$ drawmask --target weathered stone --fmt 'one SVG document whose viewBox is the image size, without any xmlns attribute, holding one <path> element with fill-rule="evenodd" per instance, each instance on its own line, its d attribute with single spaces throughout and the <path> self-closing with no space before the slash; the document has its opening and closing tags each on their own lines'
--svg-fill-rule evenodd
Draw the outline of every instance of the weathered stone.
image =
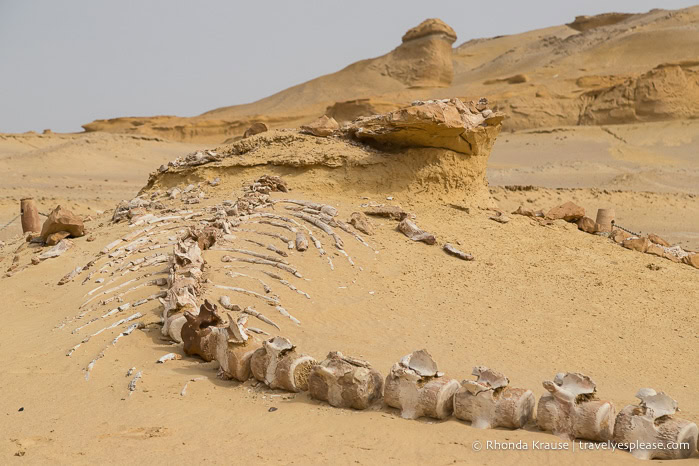
<svg viewBox="0 0 699 466">
<path fill-rule="evenodd" d="M 648 245 L 646 252 L 646 253 L 658 256 L 659 257 L 664 257 L 666 253 L 664 249 L 660 246 L 652 242 Z"/>
<path fill-rule="evenodd" d="M 597 224 L 594 220 L 589 217 L 584 216 L 580 218 L 577 222 L 578 229 L 587 233 L 591 233 L 592 234 L 596 233 L 599 229 Z"/>
<path fill-rule="evenodd" d="M 651 233 L 652 234 L 648 234 L 648 239 L 653 243 L 662 246 L 666 247 L 670 247 L 670 243 L 665 240 L 659 236 Z"/>
<path fill-rule="evenodd" d="M 682 260 L 683 263 L 687 264 L 699 269 L 699 253 L 696 253 L 685 256 Z"/>
<path fill-rule="evenodd" d="M 625 248 L 645 253 L 647 252 L 650 245 L 652 244 L 646 236 L 641 238 L 632 238 L 624 240 L 621 244 Z"/>
<path fill-rule="evenodd" d="M 64 231 L 68 232 L 71 237 L 79 237 L 85 235 L 85 230 L 83 222 L 80 217 L 75 215 L 67 209 L 62 208 L 59 204 L 51 213 L 44 223 L 41 232 L 41 240 L 46 241 L 49 235 L 59 232 Z"/>
<path fill-rule="evenodd" d="M 261 122 L 254 122 L 244 133 L 243 138 L 247 138 L 255 135 L 260 133 L 268 131 L 268 129 L 267 125 Z"/>
<path fill-rule="evenodd" d="M 21 221 L 23 233 L 30 232 L 37 232 L 41 231 L 41 225 L 38 212 L 35 201 L 30 198 L 21 199 Z"/>
<path fill-rule="evenodd" d="M 425 20 L 417 26 L 408 30 L 402 38 L 402 42 L 405 42 L 423 37 L 434 34 L 441 34 L 445 36 L 453 42 L 458 38 L 454 30 L 448 25 L 438 18 L 431 18 Z"/>
<path fill-rule="evenodd" d="M 623 230 L 617 228 L 612 231 L 611 237 L 613 241 L 619 244 L 623 243 L 626 239 L 631 238 L 633 235 Z"/>
<path fill-rule="evenodd" d="M 585 216 L 585 209 L 571 202 L 567 202 L 549 210 L 546 214 L 546 218 L 553 220 L 562 219 L 571 222 L 575 222 Z"/>
<path fill-rule="evenodd" d="M 53 233 L 48 236 L 45 241 L 46 245 L 51 246 L 55 245 L 63 239 L 69 237 L 70 233 L 66 231 L 61 231 L 59 232 Z"/>
<path fill-rule="evenodd" d="M 415 102 L 410 106 L 385 114 L 359 119 L 347 127 L 347 131 L 357 139 L 372 141 L 382 146 L 397 146 L 442 148 L 469 155 L 488 155 L 501 128 L 501 119 L 493 117 L 489 120 L 492 124 L 488 123 L 480 112 L 474 112 L 459 99 Z M 504 117 L 503 113 L 495 116 Z"/>
<path fill-rule="evenodd" d="M 535 211 L 532 209 L 526 209 L 522 206 L 520 205 L 517 210 L 513 211 L 512 214 L 514 214 L 526 216 L 534 218 L 537 217 L 544 217 L 544 214 L 542 210 Z"/>
<path fill-rule="evenodd" d="M 326 137 L 330 135 L 335 131 L 339 129 L 339 125 L 335 119 L 327 116 L 328 115 L 324 115 L 319 118 L 308 124 L 300 127 L 301 131 L 317 136 L 322 137 Z"/>
</svg>

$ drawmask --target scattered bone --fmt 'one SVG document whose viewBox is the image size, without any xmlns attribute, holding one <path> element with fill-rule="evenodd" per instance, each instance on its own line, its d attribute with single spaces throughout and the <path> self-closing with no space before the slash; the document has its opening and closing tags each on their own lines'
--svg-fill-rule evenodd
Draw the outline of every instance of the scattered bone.
<svg viewBox="0 0 699 466">
<path fill-rule="evenodd" d="M 678 459 L 691 457 L 697 448 L 697 437 L 699 431 L 695 423 L 682 419 L 673 416 L 678 410 L 677 402 L 662 392 L 647 388 L 639 390 L 636 396 L 642 401 L 637 405 L 628 405 L 617 415 L 614 430 L 614 442 L 623 445 L 633 445 L 637 447 L 630 450 L 631 454 L 638 459 Z"/>
<path fill-rule="evenodd" d="M 297 270 L 292 267 L 288 265 L 283 264 L 279 262 L 260 259 L 248 258 L 244 258 L 225 256 L 220 260 L 223 262 L 244 262 L 253 264 L 264 265 L 272 266 L 288 272 L 294 275 L 299 278 L 303 278 L 301 274 Z"/>
<path fill-rule="evenodd" d="M 238 277 L 242 277 L 247 278 L 258 281 L 262 286 L 265 293 L 271 293 L 272 289 L 262 280 L 256 277 L 251 276 L 243 273 L 231 271 L 227 274 L 233 278 Z"/>
<path fill-rule="evenodd" d="M 267 332 L 258 328 L 254 327 L 247 327 L 248 331 L 258 334 L 269 336 L 270 334 Z"/>
<path fill-rule="evenodd" d="M 271 320 L 251 307 L 247 307 L 241 312 L 243 312 L 257 318 L 262 321 L 280 330 L 280 327 L 275 323 Z"/>
<path fill-rule="evenodd" d="M 298 232 L 296 235 L 295 245 L 297 250 L 302 252 L 307 250 L 309 245 L 308 239 L 306 237 L 302 232 Z"/>
<path fill-rule="evenodd" d="M 61 279 L 58 283 L 59 286 L 67 283 L 73 280 L 83 269 L 82 267 L 77 267 L 63 277 Z"/>
<path fill-rule="evenodd" d="M 228 327 L 221 329 L 216 329 L 217 334 L 215 359 L 220 363 L 219 376 L 225 379 L 234 379 L 243 382 L 250 378 L 251 374 L 250 363 L 252 356 L 256 350 L 261 347 L 261 343 L 255 338 L 249 336 L 247 332 L 247 316 L 240 316 L 236 321 L 230 313 Z"/>
<path fill-rule="evenodd" d="M 162 364 L 170 360 L 178 360 L 182 359 L 182 356 L 178 354 L 174 353 L 168 353 L 157 360 L 156 363 L 158 363 Z"/>
<path fill-rule="evenodd" d="M 133 367 L 129 369 L 126 374 L 126 377 L 130 377 L 134 372 L 136 368 L 137 367 Z"/>
<path fill-rule="evenodd" d="M 409 238 L 414 241 L 423 242 L 427 244 L 432 245 L 436 243 L 436 239 L 433 235 L 422 230 L 413 222 L 406 218 L 400 222 L 397 229 Z"/>
<path fill-rule="evenodd" d="M 282 223 L 276 222 L 272 220 L 261 220 L 255 223 L 270 225 L 270 226 L 274 226 L 280 228 L 286 229 L 293 233 L 297 233 L 298 232 L 297 228 L 293 227 L 293 226 Z"/>
<path fill-rule="evenodd" d="M 342 240 L 333 230 L 330 226 L 319 219 L 314 217 L 307 214 L 299 213 L 293 213 L 293 215 L 315 226 L 333 238 L 338 249 L 343 249 L 344 245 Z"/>
<path fill-rule="evenodd" d="M 536 401 L 532 390 L 508 387 L 509 380 L 501 374 L 485 367 L 474 367 L 472 374 L 478 377 L 476 381 L 464 380 L 454 396 L 454 415 L 459 419 L 471 422 L 472 427 L 486 429 L 502 427 L 513 429 L 520 429 L 533 419 L 534 408 Z"/>
<path fill-rule="evenodd" d="M 537 410 L 537 426 L 544 431 L 551 431 L 556 435 L 568 440 L 583 439 L 600 442 L 610 440 L 613 433 L 615 413 L 615 406 L 610 402 L 596 399 L 596 387 L 594 382 L 587 376 L 577 373 L 558 373 L 553 381 L 544 381 L 543 386 L 551 394 L 545 394 L 540 398 Z"/>
<path fill-rule="evenodd" d="M 292 284 L 286 280 L 285 280 L 280 276 L 271 272 L 262 270 L 262 272 L 271 277 L 277 280 L 282 284 L 286 286 L 293 291 L 295 291 L 300 294 L 304 296 L 308 299 L 311 299 L 310 295 L 304 291 L 300 290 Z"/>
<path fill-rule="evenodd" d="M 216 288 L 224 289 L 232 291 L 261 299 L 271 304 L 275 304 L 279 303 L 279 300 L 274 298 L 268 297 L 252 291 L 246 290 L 242 288 L 237 287 L 233 287 L 222 285 L 215 285 Z"/>
<path fill-rule="evenodd" d="M 317 364 L 316 360 L 309 356 L 297 352 L 289 340 L 282 337 L 275 337 L 264 342 L 261 347 L 254 352 L 250 360 L 251 371 L 255 378 L 273 389 L 281 389 L 292 392 L 308 391 L 308 379 L 313 366 Z"/>
<path fill-rule="evenodd" d="M 207 377 L 198 377 L 190 379 L 188 382 L 186 382 L 180 393 L 180 396 L 186 396 L 187 390 L 189 383 L 207 379 Z"/>
<path fill-rule="evenodd" d="M 252 240 L 248 239 L 242 239 L 245 241 L 267 249 L 280 255 L 284 257 L 288 257 L 288 254 L 284 251 L 279 249 L 273 245 L 269 244 L 266 244 Z"/>
<path fill-rule="evenodd" d="M 142 377 L 142 371 L 139 371 L 135 376 L 130 382 L 128 386 L 129 393 L 129 397 L 136 389 L 136 384 Z"/>
<path fill-rule="evenodd" d="M 460 387 L 458 381 L 445 377 L 437 371 L 436 365 L 427 351 L 421 349 L 404 357 L 398 362 L 394 364 L 386 380 L 384 392 L 384 398 L 387 405 L 401 410 L 401 417 L 408 419 L 414 419 L 424 416 L 440 419 L 448 417 L 453 412 L 453 396 Z"/>
<path fill-rule="evenodd" d="M 348 222 L 350 224 L 359 231 L 365 234 L 370 235 L 374 235 L 374 228 L 368 218 L 363 213 L 359 212 L 353 212 Z"/>
<path fill-rule="evenodd" d="M 271 237 L 276 238 L 283 242 L 284 242 L 285 245 L 292 241 L 288 238 L 280 234 L 261 231 L 250 229 L 237 228 L 236 231 L 254 233 L 260 235 L 268 236 Z"/>
<path fill-rule="evenodd" d="M 255 252 L 256 251 L 251 251 L 243 249 L 235 248 L 216 248 L 212 250 L 219 251 L 234 252 L 236 253 L 248 255 L 262 259 L 268 261 L 274 262 L 278 262 L 282 264 L 289 265 L 289 264 L 286 260 L 272 256 Z"/>
<path fill-rule="evenodd" d="M 293 322 L 298 325 L 302 324 L 301 323 L 300 321 L 291 315 L 290 315 L 286 309 L 279 305 L 278 305 L 274 307 L 279 311 L 281 315 L 288 318 Z"/>
<path fill-rule="evenodd" d="M 367 362 L 343 356 L 341 352 L 330 352 L 327 357 L 321 364 L 313 366 L 308 383 L 311 397 L 328 402 L 332 406 L 344 408 L 365 409 L 375 401 L 381 398 L 383 390 L 383 377 L 378 371 L 372 368 Z"/>
<path fill-rule="evenodd" d="M 357 233 L 351 229 L 349 225 L 339 220 L 334 220 L 333 223 L 339 227 L 344 231 L 351 235 L 361 243 L 365 246 L 371 248 L 371 246 Z"/>
<path fill-rule="evenodd" d="M 499 211 L 496 211 L 495 215 L 489 216 L 489 220 L 490 219 L 499 223 L 505 224 L 509 222 L 510 218 L 506 215 Z"/>
<path fill-rule="evenodd" d="M 540 211 L 535 211 L 531 209 L 527 209 L 520 205 L 517 210 L 516 210 L 510 213 L 520 215 L 531 217 L 534 218 L 541 218 L 545 217 L 545 215 L 543 211 L 539 210 Z"/>
<path fill-rule="evenodd" d="M 376 206 L 370 208 L 364 212 L 367 215 L 389 218 L 394 220 L 401 221 L 407 218 L 409 214 L 399 207 L 397 206 Z"/>
<path fill-rule="evenodd" d="M 110 347 L 114 346 L 121 337 L 130 335 L 135 329 L 144 327 L 143 323 L 136 323 L 131 325 L 125 330 L 114 338 L 110 345 L 106 346 L 88 365 L 85 370 L 85 381 L 89 380 L 89 376 L 91 371 L 95 365 L 98 360 L 104 357 L 105 353 Z"/>
<path fill-rule="evenodd" d="M 450 243 L 446 243 L 443 247 L 444 250 L 451 255 L 455 256 L 461 259 L 467 261 L 471 261 L 475 258 L 470 254 L 465 253 L 456 248 Z"/>
<path fill-rule="evenodd" d="M 53 247 L 47 251 L 38 256 L 40 260 L 43 260 L 60 256 L 65 252 L 73 246 L 73 242 L 68 239 L 63 239 L 59 242 Z"/>
</svg>

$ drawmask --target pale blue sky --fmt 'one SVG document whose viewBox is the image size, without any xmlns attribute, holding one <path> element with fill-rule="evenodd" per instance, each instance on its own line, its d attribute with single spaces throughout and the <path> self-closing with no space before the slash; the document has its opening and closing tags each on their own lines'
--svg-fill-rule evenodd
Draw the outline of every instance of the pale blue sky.
<svg viewBox="0 0 699 466">
<path fill-rule="evenodd" d="M 250 102 L 360 60 L 384 54 L 400 44 L 402 33 L 429 17 L 439 17 L 452 26 L 459 36 L 456 45 L 473 38 L 510 34 L 569 22 L 577 15 L 614 11 L 643 12 L 655 7 L 674 9 L 690 6 L 696 2 L 677 0 L 598 0 L 574 2 L 549 0 L 512 1 L 362 0 L 340 2 L 329 0 L 285 1 L 204 1 L 156 0 L 126 1 L 68 0 L 64 1 L 0 0 L 0 132 L 21 132 L 29 130 L 80 131 L 80 125 L 99 118 L 164 114 L 192 116 L 217 107 Z"/>
</svg>

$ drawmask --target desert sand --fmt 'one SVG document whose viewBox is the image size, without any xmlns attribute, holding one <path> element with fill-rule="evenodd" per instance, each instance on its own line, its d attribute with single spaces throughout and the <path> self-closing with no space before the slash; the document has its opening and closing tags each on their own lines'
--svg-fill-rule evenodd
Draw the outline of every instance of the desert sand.
<svg viewBox="0 0 699 466">
<path fill-rule="evenodd" d="M 333 206 L 339 221 L 377 205 L 396 205 L 413 215 L 417 225 L 438 238 L 435 246 L 413 241 L 396 230 L 397 220 L 371 217 L 374 235 L 360 233 L 367 246 L 336 226 L 345 248 L 337 249 L 332 237 L 294 216 L 321 240 L 325 255 L 312 244 L 307 251 L 285 250 L 301 278 L 273 268 L 309 298 L 262 273 L 263 265 L 222 261 L 223 256 L 247 257 L 217 248 L 241 248 L 274 255 L 246 239 L 287 248 L 282 241 L 242 230 L 249 229 L 292 236 L 289 231 L 268 224 L 242 223 L 201 254 L 207 265 L 196 304 L 225 295 L 242 308 L 253 306 L 280 326 L 279 330 L 250 316 L 248 325 L 290 339 L 300 351 L 322 361 L 331 350 L 366 360 L 385 377 L 395 362 L 415 350 L 426 348 L 449 378 L 470 380 L 473 366 L 484 365 L 506 374 L 512 386 L 531 389 L 537 400 L 547 392 L 541 384 L 559 372 L 582 372 L 596 381 L 598 396 L 622 410 L 643 386 L 662 390 L 680 403 L 679 417 L 699 424 L 699 376 L 695 368 L 699 345 L 699 268 L 624 248 L 607 237 L 586 233 L 564 220 L 547 221 L 510 213 L 519 207 L 545 211 L 571 200 L 594 219 L 597 208 L 615 208 L 617 224 L 643 235 L 653 233 L 691 253 L 699 249 L 699 109 L 696 52 L 692 45 L 699 37 L 699 7 L 683 10 L 577 19 L 569 24 L 523 34 L 461 43 L 445 23 L 429 22 L 410 31 L 397 49 L 251 104 L 218 109 L 191 119 L 174 117 L 122 118 L 85 124 L 85 134 L 0 134 L 0 168 L 6 175 L 0 187 L 0 287 L 5 297 L 0 450 L 3 463 L 104 464 L 196 462 L 271 464 L 541 464 L 632 464 L 638 461 L 626 451 L 474 451 L 473 442 L 561 442 L 560 438 L 529 423 L 524 429 L 475 429 L 457 418 L 402 420 L 398 411 L 379 402 L 365 411 L 335 408 L 308 395 L 269 389 L 255 379 L 239 382 L 218 378 L 219 363 L 184 354 L 183 345 L 162 334 L 162 305 L 156 298 L 134 307 L 135 303 L 173 285 L 147 285 L 108 303 L 99 303 L 141 283 L 168 278 L 168 262 L 143 267 L 130 261 L 156 254 L 171 256 L 177 239 L 222 217 L 235 224 L 241 214 L 225 213 L 261 175 L 280 175 L 291 191 L 270 193 L 271 200 L 298 199 Z M 413 100 L 457 97 L 476 100 L 483 95 L 506 119 L 490 123 L 481 156 L 413 137 L 409 146 L 378 146 L 340 130 L 325 138 L 302 133 L 297 128 L 325 114 L 346 125 L 356 118 L 403 108 Z M 51 247 L 25 241 L 18 219 L 20 198 L 33 197 L 46 216 L 59 204 L 83 218 L 86 235 L 70 239 L 72 247 L 58 257 L 31 262 Z M 215 284 L 240 287 L 277 298 L 299 325 L 257 297 L 215 288 Z M 146 206 L 115 223 L 117 203 L 137 197 Z M 278 203 L 255 211 L 290 217 L 290 204 Z M 254 122 L 264 122 L 271 130 L 245 139 L 241 134 Z M 475 257 L 464 262 L 441 250 L 446 242 Z M 216 157 L 195 167 L 185 163 L 187 154 L 208 154 Z M 67 273 L 94 260 L 96 264 L 59 286 Z M 145 325 L 112 343 L 134 321 Z M 145 238 L 130 255 L 124 248 L 135 238 Z M 171 352 L 184 357 L 159 364 L 156 360 Z M 490 219 L 499 210 L 511 219 L 505 224 Z M 140 311 L 142 316 L 93 334 Z M 445 136 L 428 124 L 430 138 Z M 155 229 L 128 238 L 151 224 Z"/>
</svg>

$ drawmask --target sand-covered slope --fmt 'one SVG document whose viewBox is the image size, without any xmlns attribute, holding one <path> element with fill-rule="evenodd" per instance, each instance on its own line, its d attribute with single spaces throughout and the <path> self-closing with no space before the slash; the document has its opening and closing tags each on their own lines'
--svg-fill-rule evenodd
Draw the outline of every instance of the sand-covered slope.
<svg viewBox="0 0 699 466">
<path fill-rule="evenodd" d="M 468 380 L 473 366 L 485 365 L 506 373 L 514 386 L 530 388 L 537 398 L 546 393 L 541 383 L 562 371 L 581 371 L 596 380 L 598 396 L 620 408 L 632 402 L 639 387 L 660 388 L 678 400 L 682 418 L 699 422 L 698 378 L 690 355 L 696 353 L 697 268 L 623 248 L 606 238 L 582 232 L 565 220 L 545 221 L 514 214 L 506 224 L 489 219 L 495 212 L 486 198 L 463 198 L 464 191 L 443 186 L 418 191 L 419 182 L 396 186 L 362 182 L 366 173 L 399 164 L 411 154 L 384 152 L 343 137 L 315 140 L 294 132 L 273 132 L 217 149 L 225 157 L 205 161 L 206 152 L 181 158 L 155 173 L 139 197 L 88 222 L 86 236 L 72 239 L 73 246 L 60 256 L 31 265 L 31 258 L 49 249 L 19 238 L 0 249 L 3 269 L 15 255 L 18 267 L 0 281 L 9 305 L 3 314 L 5 363 L 0 406 L 13 430 L 0 439 L 0 455 L 9 461 L 84 463 L 122 463 L 124 458 L 164 465 L 184 456 L 215 462 L 338 464 L 352 463 L 477 462 L 484 464 L 557 462 L 635 464 L 636 460 L 624 451 L 473 451 L 473 441 L 560 442 L 559 438 L 531 426 L 523 430 L 476 429 L 452 417 L 442 421 L 400 419 L 398 411 L 378 403 L 364 412 L 334 408 L 307 395 L 270 389 L 252 379 L 242 383 L 218 377 L 219 363 L 187 355 L 162 327 L 163 304 L 180 298 L 186 311 L 188 294 L 217 303 L 224 294 L 243 309 L 250 306 L 278 325 L 278 329 L 248 314 L 248 326 L 289 338 L 300 351 L 322 361 L 330 350 L 367 360 L 385 377 L 394 362 L 415 349 L 426 348 L 449 377 Z M 434 245 L 412 241 L 396 229 L 398 220 L 372 217 L 373 235 L 338 227 L 354 214 L 388 204 L 402 207 L 420 227 L 437 237 Z M 189 277 L 197 285 L 179 295 L 164 294 L 177 283 L 177 266 L 191 271 L 198 255 L 171 256 L 180 239 L 195 247 L 188 233 L 206 227 L 218 230 L 216 243 L 201 252 L 205 264 Z M 331 235 L 298 216 L 305 213 L 291 200 L 319 203 L 337 222 Z M 280 174 L 288 192 L 269 192 L 253 182 L 264 172 Z M 278 235 L 293 237 L 290 228 L 315 239 L 305 251 L 287 245 Z M 294 270 L 244 261 L 256 257 L 250 253 L 272 256 Z M 465 262 L 442 251 L 447 242 L 475 257 Z M 60 287 L 57 282 L 73 269 L 90 265 Z M 554 207 L 559 199 L 539 197 L 537 207 Z M 169 352 L 184 358 L 156 363 Z M 451 156 L 443 149 L 437 160 Z M 285 256 L 264 247 L 271 244 Z M 360 169 L 363 159 L 373 163 Z"/>
<path fill-rule="evenodd" d="M 504 126 L 509 130 L 569 125 L 599 125 L 695 118 L 699 115 L 699 77 L 696 44 L 699 39 L 699 6 L 676 11 L 654 10 L 644 14 L 612 15 L 578 19 L 568 24 L 510 36 L 471 40 L 452 49 L 455 33 L 448 25 L 438 20 L 428 20 L 405 34 L 400 45 L 386 55 L 357 62 L 335 73 L 314 79 L 253 103 L 219 108 L 190 119 L 168 116 L 99 120 L 85 125 L 85 130 L 145 134 L 172 139 L 217 143 L 241 135 L 253 122 L 260 121 L 273 128 L 298 126 L 326 113 L 341 122 L 404 105 L 415 99 L 487 96 L 511 116 Z"/>
</svg>

